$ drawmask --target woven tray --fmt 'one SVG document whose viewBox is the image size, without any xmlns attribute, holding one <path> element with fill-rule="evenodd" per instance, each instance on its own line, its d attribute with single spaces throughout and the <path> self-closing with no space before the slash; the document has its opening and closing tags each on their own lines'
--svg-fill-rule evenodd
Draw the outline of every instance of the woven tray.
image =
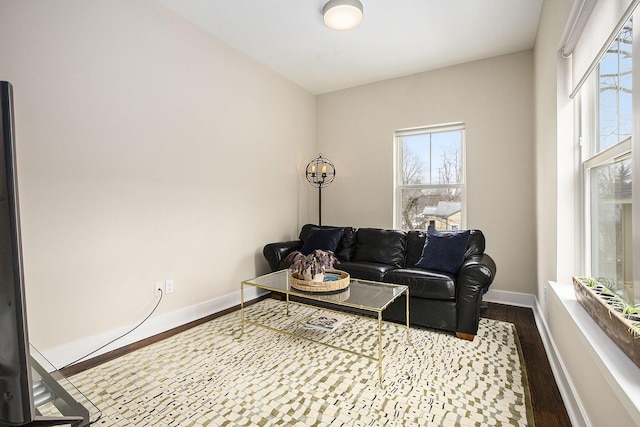
<svg viewBox="0 0 640 427">
<path fill-rule="evenodd" d="M 334 276 L 339 278 L 331 281 L 317 282 L 304 280 L 302 274 L 295 272 L 291 274 L 291 286 L 298 290 L 309 292 L 338 292 L 348 287 L 350 282 L 350 277 L 348 273 L 338 270 L 327 270 L 324 276 Z"/>
</svg>

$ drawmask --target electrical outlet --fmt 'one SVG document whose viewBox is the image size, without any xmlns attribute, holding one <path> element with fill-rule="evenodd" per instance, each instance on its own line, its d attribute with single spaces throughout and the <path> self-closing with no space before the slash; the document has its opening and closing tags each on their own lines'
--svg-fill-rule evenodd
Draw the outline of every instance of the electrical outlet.
<svg viewBox="0 0 640 427">
<path fill-rule="evenodd" d="M 154 287 L 154 294 L 155 296 L 159 296 L 162 294 L 163 290 L 163 283 L 161 282 L 155 282 Z"/>
<path fill-rule="evenodd" d="M 167 279 L 165 283 L 165 289 L 167 294 L 169 294 L 173 293 L 174 289 L 174 283 L 173 279 Z"/>
</svg>

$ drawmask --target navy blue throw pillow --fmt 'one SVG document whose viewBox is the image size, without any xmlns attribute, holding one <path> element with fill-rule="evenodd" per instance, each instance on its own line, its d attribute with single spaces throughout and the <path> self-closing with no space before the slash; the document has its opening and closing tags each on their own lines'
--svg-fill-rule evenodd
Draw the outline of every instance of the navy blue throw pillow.
<svg viewBox="0 0 640 427">
<path fill-rule="evenodd" d="M 469 230 L 463 231 L 442 233 L 430 228 L 426 231 L 428 236 L 420 260 L 416 263 L 416 267 L 431 270 L 435 270 L 445 272 L 453 275 L 457 274 L 464 261 L 464 257 L 470 234 Z"/>
<path fill-rule="evenodd" d="M 334 228 L 312 228 L 300 251 L 302 254 L 307 255 L 318 249 L 335 252 L 341 237 L 345 229 L 341 227 L 336 227 Z"/>
</svg>

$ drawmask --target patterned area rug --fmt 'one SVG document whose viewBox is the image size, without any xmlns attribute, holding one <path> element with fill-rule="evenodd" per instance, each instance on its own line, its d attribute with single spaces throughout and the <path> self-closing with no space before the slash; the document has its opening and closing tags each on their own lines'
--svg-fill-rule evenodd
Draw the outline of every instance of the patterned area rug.
<svg viewBox="0 0 640 427">
<path fill-rule="evenodd" d="M 420 328 L 411 328 L 411 345 L 407 344 L 406 327 L 390 323 L 383 323 L 383 388 L 378 384 L 378 362 L 252 325 L 245 325 L 245 334 L 241 335 L 240 313 L 234 312 L 74 376 L 70 379 L 104 413 L 96 426 L 324 426 L 532 426 L 533 422 L 526 375 L 515 328 L 512 324 L 481 318 L 478 334 L 473 342 L 461 340 L 451 334 Z M 284 316 L 284 302 L 267 299 L 245 309 L 247 318 L 300 333 L 312 338 L 359 352 L 363 349 L 377 358 L 377 321 L 362 317 L 351 317 L 333 333 L 304 329 L 300 323 L 316 310 L 305 306 L 291 305 L 290 317 Z"/>
</svg>

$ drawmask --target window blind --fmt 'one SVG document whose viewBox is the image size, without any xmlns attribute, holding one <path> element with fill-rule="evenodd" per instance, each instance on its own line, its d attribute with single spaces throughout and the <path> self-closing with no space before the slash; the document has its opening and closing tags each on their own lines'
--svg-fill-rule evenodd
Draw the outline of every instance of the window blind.
<svg viewBox="0 0 640 427">
<path fill-rule="evenodd" d="M 565 34 L 562 49 L 564 56 L 572 55 L 572 98 L 577 93 L 624 24 L 630 17 L 640 0 L 598 0 L 594 5 L 592 0 L 576 0 Z"/>
</svg>

